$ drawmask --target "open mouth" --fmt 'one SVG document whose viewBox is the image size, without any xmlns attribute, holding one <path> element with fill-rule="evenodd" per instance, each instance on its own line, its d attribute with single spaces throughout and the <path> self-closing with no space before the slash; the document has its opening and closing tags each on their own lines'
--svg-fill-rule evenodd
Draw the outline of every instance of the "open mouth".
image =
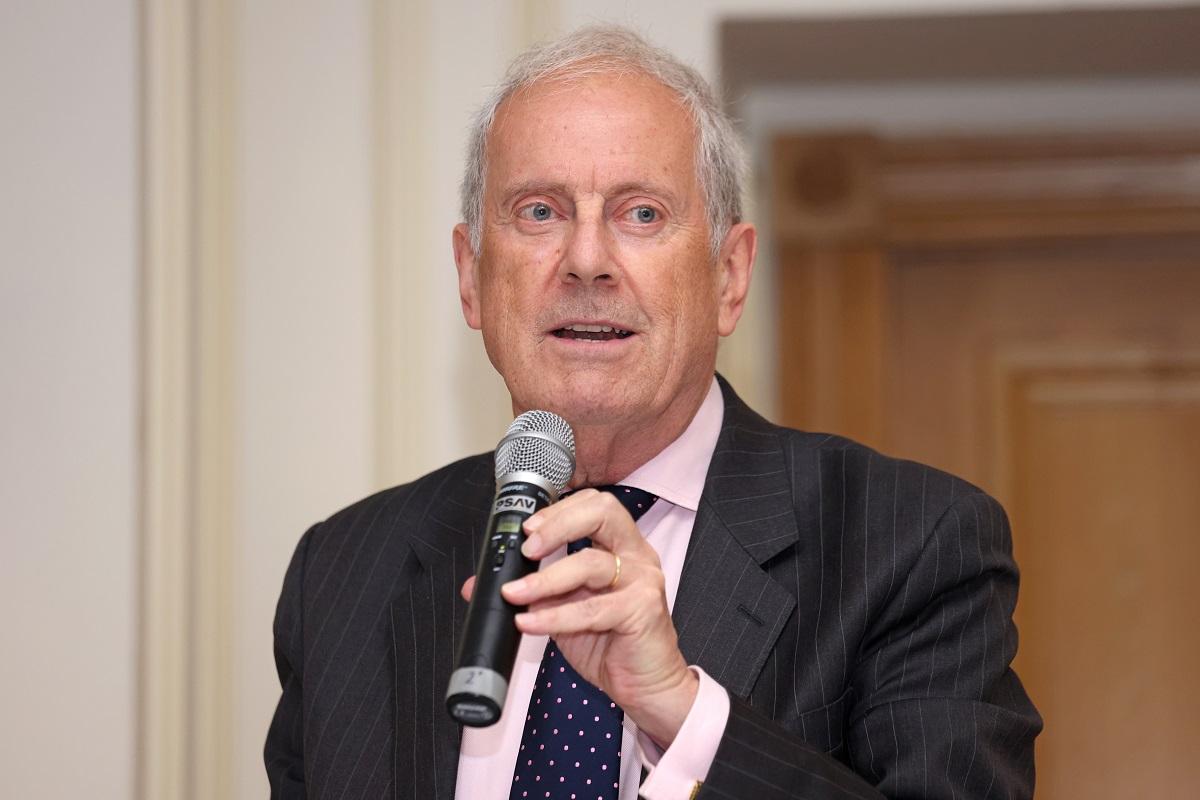
<svg viewBox="0 0 1200 800">
<path fill-rule="evenodd" d="M 633 335 L 632 331 L 623 330 L 609 326 L 576 324 L 557 329 L 551 332 L 558 338 L 562 338 L 589 341 L 607 341 L 626 338 Z"/>
</svg>

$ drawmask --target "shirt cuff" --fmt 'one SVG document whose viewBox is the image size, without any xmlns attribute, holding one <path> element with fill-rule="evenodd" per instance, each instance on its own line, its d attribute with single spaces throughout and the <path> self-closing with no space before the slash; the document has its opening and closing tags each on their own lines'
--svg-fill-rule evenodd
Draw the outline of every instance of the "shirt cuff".
<svg viewBox="0 0 1200 800">
<path fill-rule="evenodd" d="M 640 787 L 640 796 L 648 800 L 687 800 L 692 797 L 706 778 L 723 736 L 730 712 L 730 701 L 725 689 L 697 666 L 688 666 L 699 679 L 699 689 L 693 705 L 671 746 L 664 751 L 647 736 L 638 732 L 637 745 L 642 764 L 647 769 L 647 777 Z"/>
</svg>

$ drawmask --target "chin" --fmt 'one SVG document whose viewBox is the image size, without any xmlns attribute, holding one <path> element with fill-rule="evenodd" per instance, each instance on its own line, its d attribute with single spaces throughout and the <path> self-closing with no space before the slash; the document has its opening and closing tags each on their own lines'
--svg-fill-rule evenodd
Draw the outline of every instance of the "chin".
<svg viewBox="0 0 1200 800">
<path fill-rule="evenodd" d="M 530 403 L 517 403 L 521 409 L 540 409 L 550 411 L 561 416 L 574 427 L 630 423 L 633 409 L 632 394 L 628 387 L 613 384 L 611 380 L 576 375 L 552 389 L 543 383 L 537 387 L 540 391 L 529 393 Z"/>
</svg>

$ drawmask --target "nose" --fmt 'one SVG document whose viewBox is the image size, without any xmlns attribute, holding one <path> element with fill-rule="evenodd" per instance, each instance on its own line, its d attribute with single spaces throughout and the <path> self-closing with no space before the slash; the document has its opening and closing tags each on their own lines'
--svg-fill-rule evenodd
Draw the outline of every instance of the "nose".
<svg viewBox="0 0 1200 800">
<path fill-rule="evenodd" d="M 584 209 L 580 209 L 570 232 L 559 267 L 559 279 L 567 283 L 591 284 L 599 282 L 615 284 L 620 281 L 620 272 L 615 255 L 612 235 L 605 223 L 603 211 L 596 213 L 585 213 Z"/>
</svg>

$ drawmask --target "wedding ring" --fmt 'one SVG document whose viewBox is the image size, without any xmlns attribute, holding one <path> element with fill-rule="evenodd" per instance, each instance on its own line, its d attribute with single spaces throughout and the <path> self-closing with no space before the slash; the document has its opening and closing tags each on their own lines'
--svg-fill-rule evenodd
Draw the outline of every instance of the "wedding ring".
<svg viewBox="0 0 1200 800">
<path fill-rule="evenodd" d="M 611 590 L 615 587 L 619 579 L 621 572 L 621 559 L 616 553 L 612 553 L 615 561 L 615 567 L 612 579 L 607 589 Z"/>
</svg>

